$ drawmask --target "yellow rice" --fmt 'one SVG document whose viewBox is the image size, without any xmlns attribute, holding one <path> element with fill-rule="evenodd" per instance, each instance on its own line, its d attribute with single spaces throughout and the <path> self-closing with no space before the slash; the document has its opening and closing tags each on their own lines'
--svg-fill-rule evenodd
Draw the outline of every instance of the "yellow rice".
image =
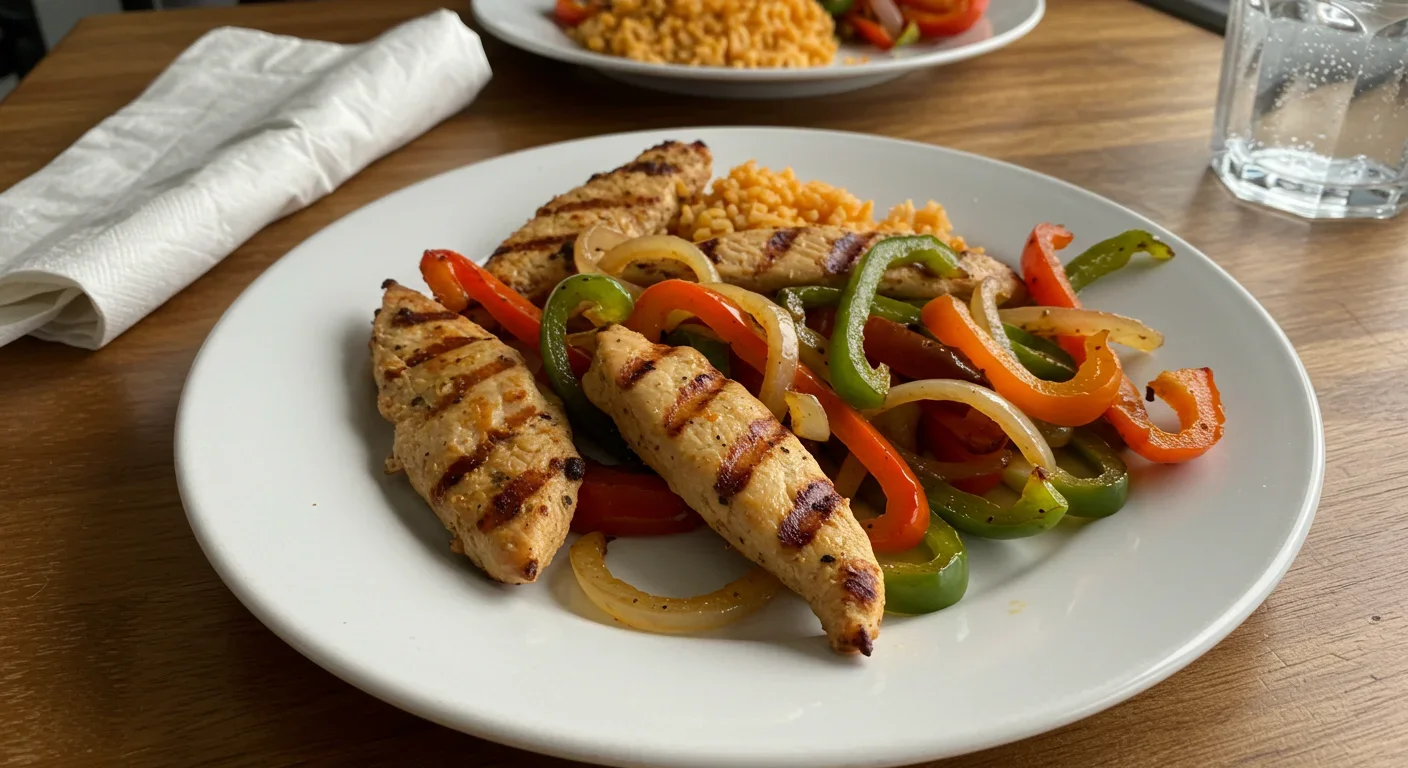
<svg viewBox="0 0 1408 768">
<path fill-rule="evenodd" d="M 697 242 L 734 231 L 815 225 L 829 225 L 855 230 L 931 234 L 958 250 L 966 248 L 963 239 L 955 234 L 944 208 L 932 200 L 918 208 L 909 200 L 892 208 L 884 219 L 876 222 L 874 201 L 861 200 L 846 190 L 818 181 L 800 182 L 790 167 L 779 172 L 760 167 L 754 160 L 732 169 L 727 176 L 716 179 L 702 201 L 683 206 L 675 227 L 676 233 Z"/>
<path fill-rule="evenodd" d="M 838 49 L 833 19 L 816 0 L 614 0 L 608 7 L 569 31 L 572 37 L 592 51 L 655 63 L 752 68 L 776 67 L 797 68 L 831 65 Z"/>
</svg>

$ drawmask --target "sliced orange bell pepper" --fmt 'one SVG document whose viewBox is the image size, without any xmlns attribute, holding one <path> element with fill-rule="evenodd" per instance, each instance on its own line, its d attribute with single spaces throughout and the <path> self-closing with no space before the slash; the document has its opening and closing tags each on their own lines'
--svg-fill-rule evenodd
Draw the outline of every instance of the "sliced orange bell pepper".
<svg viewBox="0 0 1408 768">
<path fill-rule="evenodd" d="M 509 333 L 534 349 L 538 348 L 541 323 L 541 310 L 504 283 L 494 275 L 457 252 L 442 249 L 426 250 L 419 265 L 422 276 L 438 301 L 452 311 L 463 312 L 471 300 L 478 303 Z M 569 358 L 573 369 L 580 377 L 590 365 L 590 358 L 580 349 L 569 347 Z"/>
<path fill-rule="evenodd" d="M 1122 373 L 1118 357 L 1108 344 L 1106 331 L 1085 339 L 1086 359 L 1071 380 L 1064 382 L 1047 382 L 1034 376 L 975 323 L 967 307 L 951 296 L 944 295 L 931 300 L 921 312 L 922 322 L 939 341 L 962 351 L 986 377 L 996 392 L 1011 402 L 1030 417 L 1063 426 L 1081 426 L 1099 418 L 1115 401 L 1119 390 Z"/>
<path fill-rule="evenodd" d="M 1180 425 L 1179 433 L 1169 433 L 1153 424 L 1136 388 L 1128 378 L 1124 378 L 1117 404 L 1106 413 L 1107 418 L 1132 450 L 1148 460 L 1163 463 L 1184 462 L 1201 456 L 1222 438 L 1225 417 L 1211 368 L 1196 368 L 1162 372 L 1148 385 L 1151 393 L 1166 402 L 1176 412 Z"/>
<path fill-rule="evenodd" d="M 881 485 L 887 500 L 885 514 L 864 524 L 875 552 L 901 552 L 919 546 L 929 525 L 930 516 L 928 501 L 920 482 L 908 465 L 877 430 L 804 366 L 800 366 L 792 387 L 797 391 L 817 397 L 827 414 L 831 430 Z M 679 310 L 693 314 L 731 346 L 732 350 L 742 361 L 759 370 L 765 367 L 768 354 L 768 343 L 752 330 L 737 307 L 727 299 L 699 284 L 680 280 L 667 280 L 648 287 L 636 300 L 634 311 L 626 325 L 655 342 L 661 338 L 670 313 Z"/>
<path fill-rule="evenodd" d="M 1133 382 L 1122 376 L 1119 395 L 1105 416 L 1132 451 L 1149 461 L 1168 463 L 1188 461 L 1205 453 L 1221 439 L 1225 418 L 1211 369 L 1166 370 L 1148 386 L 1152 391 L 1174 408 L 1180 419 L 1181 428 L 1179 433 L 1166 433 L 1153 424 Z M 1066 275 L 1065 269 L 1056 253 L 1070 243 L 1073 237 L 1064 227 L 1047 223 L 1035 227 L 1024 248 L 1021 263 L 1024 281 L 1034 302 L 1046 306 L 1077 308 L 1082 306 Z M 1063 337 L 1057 340 L 1078 362 L 1085 354 L 1084 346 L 1078 337 Z"/>
</svg>

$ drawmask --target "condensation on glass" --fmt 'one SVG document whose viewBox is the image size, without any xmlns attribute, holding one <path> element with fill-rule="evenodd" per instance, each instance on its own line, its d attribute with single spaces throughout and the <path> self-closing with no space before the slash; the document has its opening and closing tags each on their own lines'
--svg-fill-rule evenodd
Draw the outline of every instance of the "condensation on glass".
<svg viewBox="0 0 1408 768">
<path fill-rule="evenodd" d="M 1213 141 L 1212 168 L 1236 196 L 1309 218 L 1387 218 L 1408 207 L 1408 0 L 1318 2 L 1310 0 L 1233 0 L 1228 25 Z"/>
</svg>

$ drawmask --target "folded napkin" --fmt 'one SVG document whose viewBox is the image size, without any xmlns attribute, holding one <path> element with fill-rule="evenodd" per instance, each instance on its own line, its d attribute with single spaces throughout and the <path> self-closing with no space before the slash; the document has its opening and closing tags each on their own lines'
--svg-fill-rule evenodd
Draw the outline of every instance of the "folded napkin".
<svg viewBox="0 0 1408 768">
<path fill-rule="evenodd" d="M 451 11 L 440 11 L 406 23 L 365 44 L 346 46 L 234 28 L 213 29 L 185 51 L 140 97 L 92 129 L 46 167 L 0 195 L 0 346 L 28 334 L 85 348 L 102 347 L 212 267 L 262 227 L 319 199 L 371 162 L 411 140 L 470 103 L 492 75 L 478 37 Z"/>
</svg>

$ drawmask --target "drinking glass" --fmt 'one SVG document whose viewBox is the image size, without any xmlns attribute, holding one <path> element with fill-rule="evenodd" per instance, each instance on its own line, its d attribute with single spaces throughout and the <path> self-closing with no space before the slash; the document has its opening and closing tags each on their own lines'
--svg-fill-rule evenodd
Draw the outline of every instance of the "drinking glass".
<svg viewBox="0 0 1408 768">
<path fill-rule="evenodd" d="M 1235 196 L 1309 218 L 1388 218 L 1408 207 L 1408 0 L 1231 0 L 1213 139 L 1212 168 Z"/>
</svg>

